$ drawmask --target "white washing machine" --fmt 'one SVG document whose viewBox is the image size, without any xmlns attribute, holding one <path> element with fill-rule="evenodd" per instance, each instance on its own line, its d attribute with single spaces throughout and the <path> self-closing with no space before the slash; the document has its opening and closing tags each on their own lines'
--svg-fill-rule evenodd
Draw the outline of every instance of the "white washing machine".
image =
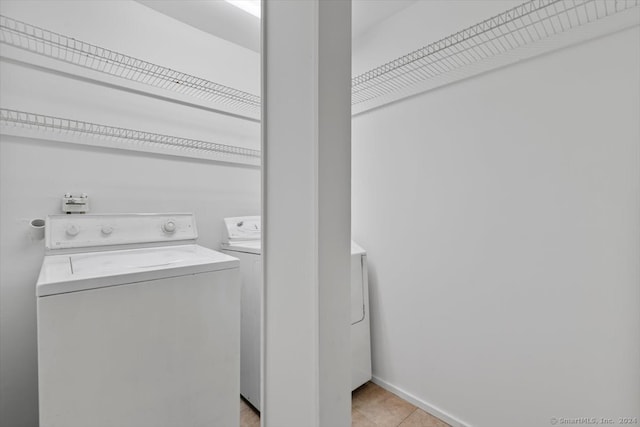
<svg viewBox="0 0 640 427">
<path fill-rule="evenodd" d="M 260 338 L 262 290 L 261 223 L 259 216 L 225 218 L 225 230 L 228 240 L 222 244 L 222 251 L 240 259 L 241 292 L 241 393 L 256 409 L 260 410 Z M 366 252 L 354 242 L 351 242 L 351 375 L 352 390 L 371 380 L 371 355 L 367 263 Z"/>
<path fill-rule="evenodd" d="M 193 214 L 120 214 L 114 215 L 54 215 L 47 218 L 45 229 L 47 250 L 37 284 L 39 396 L 40 427 L 115 427 L 239 426 L 239 369 L 240 307 L 239 261 L 231 256 L 196 245 L 196 224 Z"/>
</svg>

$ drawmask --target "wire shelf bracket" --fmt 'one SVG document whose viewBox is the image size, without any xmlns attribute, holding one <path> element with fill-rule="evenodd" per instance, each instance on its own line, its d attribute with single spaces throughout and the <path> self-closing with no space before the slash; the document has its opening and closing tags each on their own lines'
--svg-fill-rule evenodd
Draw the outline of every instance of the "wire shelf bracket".
<svg viewBox="0 0 640 427">
<path fill-rule="evenodd" d="M 640 0 L 531 0 L 500 14 L 352 78 L 352 114 L 354 115 L 463 79 L 528 58 L 640 24 Z"/>
<path fill-rule="evenodd" d="M 0 133 L 4 135 L 50 140 L 62 142 L 155 153 L 177 156 L 211 160 L 219 162 L 240 164 L 252 166 L 261 166 L 261 151 L 246 148 L 210 142 L 105 125 L 15 110 L 0 108 Z"/>
</svg>

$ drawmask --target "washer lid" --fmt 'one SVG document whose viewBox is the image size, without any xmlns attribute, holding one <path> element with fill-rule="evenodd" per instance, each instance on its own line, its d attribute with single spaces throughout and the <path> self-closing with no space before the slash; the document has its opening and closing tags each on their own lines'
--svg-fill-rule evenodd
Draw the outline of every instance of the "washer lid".
<svg viewBox="0 0 640 427">
<path fill-rule="evenodd" d="M 37 296 L 44 296 L 159 279 L 236 268 L 240 265 L 236 258 L 194 244 L 120 250 L 45 256 L 36 289 Z"/>
</svg>

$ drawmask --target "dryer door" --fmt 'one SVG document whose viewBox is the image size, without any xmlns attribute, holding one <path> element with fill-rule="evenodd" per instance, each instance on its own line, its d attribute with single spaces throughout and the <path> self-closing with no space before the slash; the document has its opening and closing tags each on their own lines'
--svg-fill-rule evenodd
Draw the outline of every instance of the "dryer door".
<svg viewBox="0 0 640 427">
<path fill-rule="evenodd" d="M 355 254 L 351 256 L 351 272 L 350 276 L 351 288 L 351 324 L 353 325 L 364 320 L 365 316 L 363 268 L 364 268 L 363 261 L 363 256 L 360 254 Z"/>
</svg>

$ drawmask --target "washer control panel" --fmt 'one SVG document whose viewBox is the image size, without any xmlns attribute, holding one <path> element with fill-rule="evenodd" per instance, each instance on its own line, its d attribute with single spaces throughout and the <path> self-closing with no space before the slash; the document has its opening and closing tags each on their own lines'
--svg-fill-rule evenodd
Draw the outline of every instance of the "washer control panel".
<svg viewBox="0 0 640 427">
<path fill-rule="evenodd" d="M 197 229 L 194 215 L 189 213 L 157 214 L 109 214 L 99 215 L 95 214 L 77 215 L 52 215 L 47 217 L 45 228 L 46 249 L 62 249 L 96 247 L 108 245 L 120 245 L 189 240 L 197 240 Z"/>
</svg>

